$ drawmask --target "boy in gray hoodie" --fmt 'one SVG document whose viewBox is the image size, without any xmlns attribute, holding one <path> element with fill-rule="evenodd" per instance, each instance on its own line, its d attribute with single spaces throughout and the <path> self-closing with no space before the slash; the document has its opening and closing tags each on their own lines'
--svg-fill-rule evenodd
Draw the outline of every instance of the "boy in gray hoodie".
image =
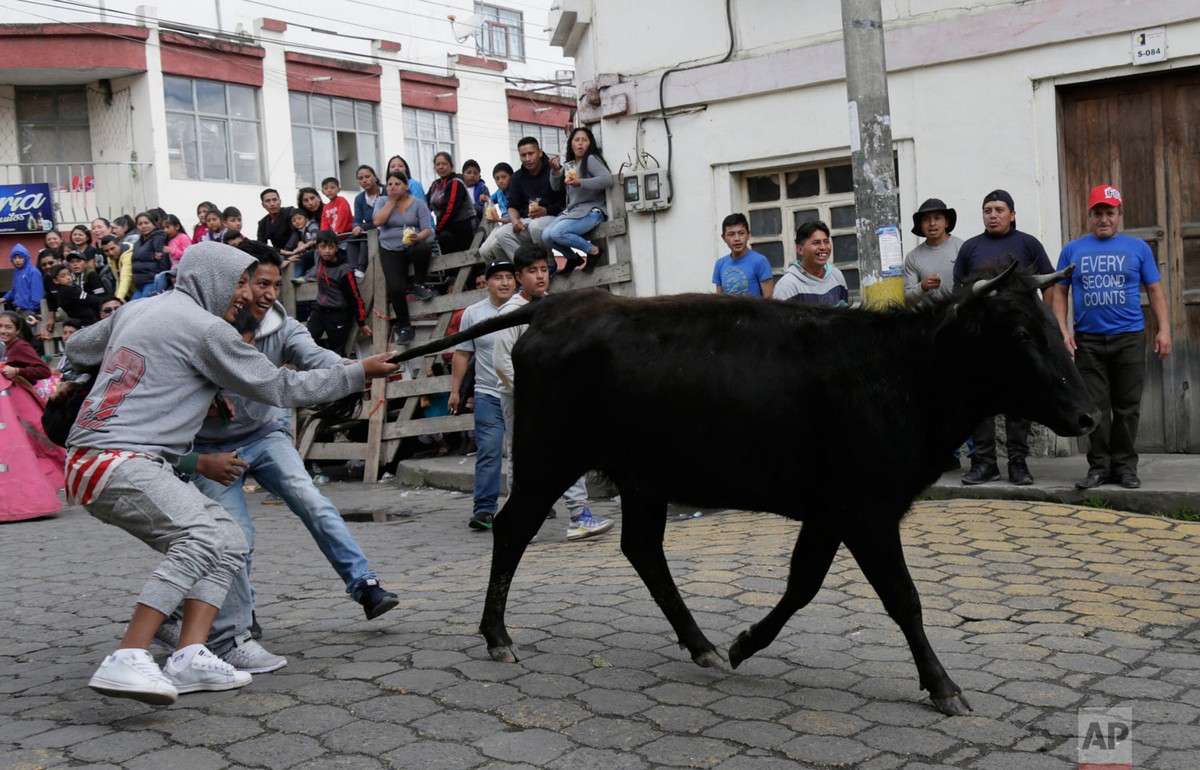
<svg viewBox="0 0 1200 770">
<path fill-rule="evenodd" d="M 193 246 L 179 273 L 175 291 L 123 307 L 109 318 L 74 334 L 67 344 L 67 354 L 77 367 L 101 369 L 68 437 L 66 479 L 68 502 L 84 505 L 93 516 L 129 532 L 166 555 L 141 592 L 119 650 L 106 657 L 88 685 L 100 693 L 166 706 L 181 693 L 232 689 L 248 685 L 251 675 L 235 670 L 202 646 L 235 573 L 244 562 L 247 546 L 240 526 L 223 508 L 177 478 L 170 467 L 186 455 L 219 387 L 278 406 L 294 406 L 336 399 L 361 389 L 366 378 L 385 375 L 396 369 L 384 353 L 353 365 L 303 372 L 280 369 L 244 340 L 230 323 L 250 305 L 248 281 L 256 260 L 232 247 L 208 242 Z M 158 625 L 182 601 L 185 608 L 178 650 L 161 670 L 147 651 Z"/>
</svg>

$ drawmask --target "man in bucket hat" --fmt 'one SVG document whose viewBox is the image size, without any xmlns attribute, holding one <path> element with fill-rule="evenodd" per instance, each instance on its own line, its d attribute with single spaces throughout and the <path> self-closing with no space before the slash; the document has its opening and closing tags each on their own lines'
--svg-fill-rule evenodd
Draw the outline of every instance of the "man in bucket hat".
<svg viewBox="0 0 1200 770">
<path fill-rule="evenodd" d="M 1058 267 L 1076 266 L 1072 276 L 1049 290 L 1067 349 L 1074 353 L 1077 366 L 1092 397 L 1102 410 L 1101 425 L 1089 436 L 1088 475 L 1074 486 L 1088 490 L 1111 481 L 1131 490 L 1141 486 L 1137 473 L 1138 455 L 1135 448 L 1145 370 L 1145 321 L 1139 298 L 1140 287 L 1145 286 L 1157 327 L 1153 348 L 1161 361 L 1172 351 L 1168 305 L 1153 254 L 1146 242 L 1119 232 L 1122 216 L 1122 198 L 1119 190 L 1109 184 L 1092 188 L 1088 202 L 1088 222 L 1091 233 L 1064 245 Z M 1067 294 L 1074 290 L 1074 335 L 1067 325 Z"/>
<path fill-rule="evenodd" d="M 957 221 L 956 211 L 937 198 L 926 199 L 912 216 L 913 224 L 912 233 L 926 239 L 907 255 L 904 262 L 905 294 L 907 302 L 911 305 L 919 302 L 924 298 L 935 299 L 949 296 L 952 292 L 952 282 L 954 266 L 962 241 L 958 237 L 951 235 Z"/>
</svg>

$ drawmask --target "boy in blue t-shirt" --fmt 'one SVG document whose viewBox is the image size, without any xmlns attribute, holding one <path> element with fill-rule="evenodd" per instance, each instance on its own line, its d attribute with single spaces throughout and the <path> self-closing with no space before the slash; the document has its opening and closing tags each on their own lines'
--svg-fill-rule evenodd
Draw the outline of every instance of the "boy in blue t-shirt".
<svg viewBox="0 0 1200 770">
<path fill-rule="evenodd" d="M 1088 224 L 1092 232 L 1065 245 L 1060 255 L 1059 270 L 1074 265 L 1072 276 L 1051 288 L 1051 303 L 1067 348 L 1075 357 L 1077 366 L 1093 400 L 1101 407 L 1101 425 L 1089 436 L 1088 474 L 1074 486 L 1087 490 L 1112 481 L 1132 490 L 1142 485 L 1137 475 L 1138 454 L 1135 448 L 1145 370 L 1145 322 L 1139 295 L 1140 287 L 1145 286 L 1157 327 L 1153 347 L 1160 360 L 1167 358 L 1172 348 L 1167 301 L 1152 251 L 1143 240 L 1119 233 L 1122 216 L 1122 198 L 1118 189 L 1108 184 L 1092 188 L 1088 204 Z M 1067 325 L 1067 293 L 1074 293 L 1074 331 Z"/>
<path fill-rule="evenodd" d="M 722 239 L 731 250 L 729 254 L 718 259 L 713 272 L 712 281 L 718 294 L 740 294 L 771 298 L 774 284 L 773 274 L 769 262 L 765 256 L 749 248 L 750 232 L 749 223 L 742 213 L 733 213 L 722 221 Z"/>
</svg>

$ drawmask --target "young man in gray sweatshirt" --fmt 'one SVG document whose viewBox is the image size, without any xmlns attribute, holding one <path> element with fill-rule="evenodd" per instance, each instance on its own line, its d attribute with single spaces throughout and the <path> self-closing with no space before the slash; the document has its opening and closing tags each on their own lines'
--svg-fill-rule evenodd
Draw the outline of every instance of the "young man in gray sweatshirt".
<svg viewBox="0 0 1200 770">
<path fill-rule="evenodd" d="M 206 641 L 208 649 L 239 670 L 252 674 L 270 672 L 286 665 L 286 658 L 273 654 L 252 638 L 254 594 L 249 578 L 254 547 L 254 526 L 247 507 L 242 475 L 248 471 L 263 488 L 281 498 L 302 522 L 343 582 L 350 597 L 361 605 L 368 619 L 374 619 L 398 605 L 398 595 L 385 590 L 337 508 L 315 485 L 276 406 L 232 393 L 223 394 L 232 407 L 230 417 L 208 416 L 195 439 L 193 484 L 235 517 L 249 542 L 246 563 L 235 576 Z M 250 311 L 255 327 L 242 336 L 277 366 L 288 365 L 301 371 L 339 367 L 353 363 L 318 345 L 304 325 L 289 316 L 277 301 L 280 282 L 280 255 L 267 245 L 246 241 L 238 247 L 259 260 L 250 282 Z M 175 649 L 180 627 L 176 617 L 161 626 L 155 637 L 168 648 Z"/>
<path fill-rule="evenodd" d="M 232 667 L 204 648 L 205 639 L 234 575 L 244 562 L 247 546 L 240 526 L 222 507 L 176 477 L 172 468 L 187 453 L 219 387 L 282 407 L 336 399 L 362 389 L 365 378 L 385 375 L 398 367 L 386 362 L 387 353 L 358 364 L 306 372 L 281 369 L 244 341 L 230 323 L 251 304 L 248 283 L 255 259 L 231 247 L 211 242 L 190 247 L 179 272 L 175 291 L 125 306 L 106 320 L 73 334 L 66 352 L 76 366 L 101 369 L 69 435 L 66 480 L 68 502 L 84 505 L 95 518 L 125 530 L 165 555 L 140 594 L 119 650 L 106 657 L 88 685 L 100 693 L 164 705 L 174 702 L 180 693 L 232 689 L 248 685 L 251 676 Z M 185 608 L 178 650 L 160 670 L 147 650 L 158 626 L 182 601 Z"/>
</svg>

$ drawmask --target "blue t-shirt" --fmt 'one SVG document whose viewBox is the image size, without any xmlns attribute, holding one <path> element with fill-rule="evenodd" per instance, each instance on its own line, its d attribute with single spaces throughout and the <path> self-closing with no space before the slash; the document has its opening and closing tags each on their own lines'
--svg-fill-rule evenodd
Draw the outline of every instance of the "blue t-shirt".
<svg viewBox="0 0 1200 770">
<path fill-rule="evenodd" d="M 1072 263 L 1076 266 L 1069 283 L 1073 290 L 1075 327 L 1076 332 L 1096 334 L 1118 334 L 1145 330 L 1145 323 L 1139 296 L 1140 285 L 1152 285 L 1161 279 L 1149 245 L 1137 238 L 1119 233 L 1113 237 L 1101 240 L 1090 234 L 1070 242 L 1063 247 L 1058 264 L 1060 270 Z M 1059 285 L 1068 285 L 1067 280 Z"/>
<path fill-rule="evenodd" d="M 712 283 L 721 286 L 725 294 L 746 294 L 756 296 L 762 296 L 760 284 L 773 278 L 770 263 L 763 254 L 750 250 L 736 259 L 730 253 L 717 260 L 713 273 Z"/>
</svg>

